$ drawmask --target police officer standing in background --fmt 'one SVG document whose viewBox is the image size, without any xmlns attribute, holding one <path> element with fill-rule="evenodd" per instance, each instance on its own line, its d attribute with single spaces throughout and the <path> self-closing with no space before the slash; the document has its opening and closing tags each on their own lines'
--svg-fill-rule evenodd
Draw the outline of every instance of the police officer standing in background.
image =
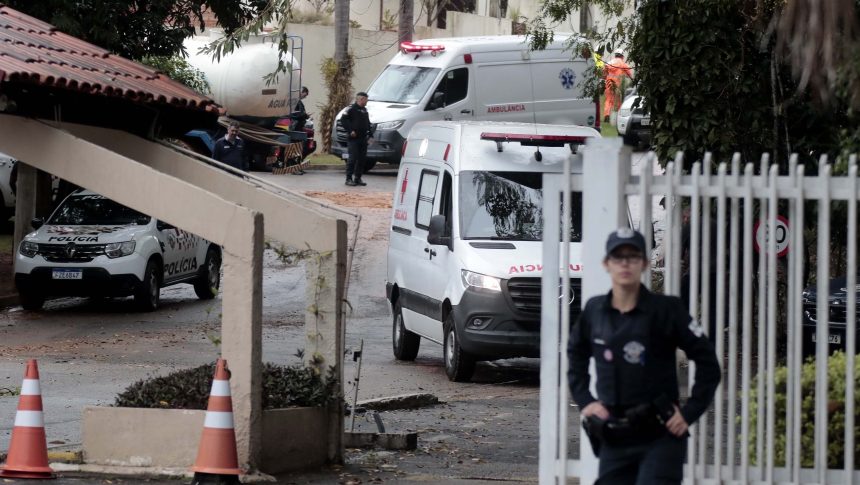
<svg viewBox="0 0 860 485">
<path fill-rule="evenodd" d="M 648 262 L 643 235 L 629 228 L 623 228 L 609 234 L 603 266 L 611 277 L 612 285 L 610 293 L 589 299 L 572 331 L 568 349 L 570 366 L 568 378 L 572 396 L 580 408 L 584 427 L 600 461 L 598 484 L 681 484 L 688 427 L 703 414 L 712 401 L 721 373 L 715 352 L 702 327 L 692 318 L 680 298 L 652 293 L 639 282 Z M 683 349 L 689 359 L 695 361 L 695 384 L 686 403 L 680 407 L 676 361 L 676 348 Z M 595 358 L 597 399 L 590 392 L 589 360 Z"/>
<path fill-rule="evenodd" d="M 233 121 L 228 124 L 226 135 L 215 142 L 212 158 L 240 170 L 246 170 L 245 163 L 244 143 L 242 139 L 238 137 L 239 129 L 239 122 Z"/>
<path fill-rule="evenodd" d="M 369 116 L 365 107 L 369 96 L 364 92 L 358 92 L 354 103 L 341 118 L 341 123 L 348 136 L 348 158 L 346 173 L 346 185 L 353 186 L 363 186 L 368 185 L 362 181 L 368 144 L 368 139 L 373 135 L 373 128 L 369 120 Z"/>
</svg>

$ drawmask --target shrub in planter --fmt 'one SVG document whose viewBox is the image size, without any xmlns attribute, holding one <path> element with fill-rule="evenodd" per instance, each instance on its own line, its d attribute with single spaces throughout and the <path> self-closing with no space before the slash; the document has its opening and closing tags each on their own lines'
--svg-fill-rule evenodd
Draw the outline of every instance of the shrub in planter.
<svg viewBox="0 0 860 485">
<path fill-rule="evenodd" d="M 171 409 L 207 409 L 216 363 L 210 363 L 199 367 L 177 371 L 162 377 L 156 377 L 136 382 L 118 395 L 114 405 L 120 407 L 160 408 Z M 338 400 L 338 385 L 334 368 L 329 368 L 325 381 L 319 374 L 317 369 L 300 365 L 284 366 L 266 363 L 263 368 L 263 392 L 262 401 L 263 409 L 273 409 L 295 407 L 321 407 Z"/>
<path fill-rule="evenodd" d="M 828 359 L 828 415 L 826 420 L 828 424 L 827 454 L 828 458 L 828 469 L 844 468 L 845 397 L 845 382 L 846 360 L 844 352 L 836 352 Z M 802 403 L 801 408 L 801 466 L 805 468 L 814 467 L 814 441 L 816 365 L 814 359 L 810 359 L 802 365 L 801 388 Z M 775 386 L 775 421 L 774 458 L 776 466 L 784 466 L 786 455 L 785 429 L 786 423 L 786 393 L 788 372 L 785 366 L 776 367 L 774 376 L 765 376 L 764 379 L 773 378 Z M 750 432 L 748 440 L 750 451 L 750 462 L 754 464 L 758 463 L 756 457 L 757 383 L 753 383 L 751 391 L 750 404 Z M 854 377 L 855 427 L 855 437 L 860 431 L 860 356 L 855 361 Z M 855 469 L 860 469 L 860 447 L 855 447 L 854 454 Z"/>
</svg>

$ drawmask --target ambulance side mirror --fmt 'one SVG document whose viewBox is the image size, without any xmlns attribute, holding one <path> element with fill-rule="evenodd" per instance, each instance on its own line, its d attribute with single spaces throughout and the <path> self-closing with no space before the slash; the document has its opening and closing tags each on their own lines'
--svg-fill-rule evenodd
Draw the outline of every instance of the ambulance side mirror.
<svg viewBox="0 0 860 485">
<path fill-rule="evenodd" d="M 444 107 L 444 92 L 438 91 L 433 93 L 427 107 L 426 111 L 435 110 Z"/>
<path fill-rule="evenodd" d="M 432 216 L 430 221 L 428 237 L 427 238 L 428 243 L 432 245 L 444 245 L 450 248 L 451 240 L 450 235 L 446 235 L 446 217 L 440 214 Z"/>
</svg>

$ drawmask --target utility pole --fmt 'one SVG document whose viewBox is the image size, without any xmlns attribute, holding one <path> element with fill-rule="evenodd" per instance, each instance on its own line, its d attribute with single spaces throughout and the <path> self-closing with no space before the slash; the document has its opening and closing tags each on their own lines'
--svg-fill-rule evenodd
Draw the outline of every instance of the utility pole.
<svg viewBox="0 0 860 485">
<path fill-rule="evenodd" d="M 413 40 L 414 0 L 400 0 L 399 15 L 398 36 L 399 42 L 410 42 Z"/>
<path fill-rule="evenodd" d="M 347 61 L 349 45 L 349 20 L 350 0 L 335 0 L 335 46 L 334 59 L 340 68 Z"/>
</svg>

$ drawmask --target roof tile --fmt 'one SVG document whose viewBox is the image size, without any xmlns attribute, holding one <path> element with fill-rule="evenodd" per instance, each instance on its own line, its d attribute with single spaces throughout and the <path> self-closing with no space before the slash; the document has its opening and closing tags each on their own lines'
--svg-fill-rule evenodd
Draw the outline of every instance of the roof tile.
<svg viewBox="0 0 860 485">
<path fill-rule="evenodd" d="M 196 110 L 217 111 L 218 107 L 213 100 L 164 75 L 149 67 L 112 54 L 101 48 L 61 32 L 51 25 L 0 4 L 0 82 L 25 82 L 110 96 L 121 96 L 137 102 L 154 103 L 164 103 Z"/>
</svg>

